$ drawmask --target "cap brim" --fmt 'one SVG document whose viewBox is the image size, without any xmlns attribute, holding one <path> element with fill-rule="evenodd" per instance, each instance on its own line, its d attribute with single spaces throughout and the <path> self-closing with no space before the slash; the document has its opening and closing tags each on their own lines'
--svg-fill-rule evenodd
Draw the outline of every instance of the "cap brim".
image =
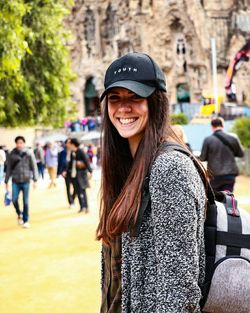
<svg viewBox="0 0 250 313">
<path fill-rule="evenodd" d="M 109 86 L 108 87 L 102 94 L 100 98 L 101 103 L 102 101 L 106 95 L 109 90 L 116 87 L 126 88 L 127 89 L 144 98 L 146 98 L 150 96 L 155 90 L 156 88 L 152 86 L 149 86 L 145 84 L 135 81 L 128 80 L 124 80 L 122 81 L 118 81 Z"/>
</svg>

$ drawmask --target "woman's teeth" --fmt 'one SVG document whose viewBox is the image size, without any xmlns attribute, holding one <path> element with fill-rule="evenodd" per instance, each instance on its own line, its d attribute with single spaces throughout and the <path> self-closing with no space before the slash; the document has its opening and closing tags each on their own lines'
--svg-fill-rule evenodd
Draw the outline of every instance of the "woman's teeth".
<svg viewBox="0 0 250 313">
<path fill-rule="evenodd" d="M 125 125 L 130 124 L 134 122 L 135 122 L 136 118 L 120 118 L 119 120 L 121 124 Z"/>
</svg>

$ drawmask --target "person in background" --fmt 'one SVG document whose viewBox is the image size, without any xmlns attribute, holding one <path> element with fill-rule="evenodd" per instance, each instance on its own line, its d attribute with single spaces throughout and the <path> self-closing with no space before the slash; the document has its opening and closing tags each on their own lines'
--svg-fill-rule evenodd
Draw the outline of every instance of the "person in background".
<svg viewBox="0 0 250 313">
<path fill-rule="evenodd" d="M 59 153 L 58 158 L 58 170 L 57 174 L 63 176 L 65 180 L 66 189 L 69 208 L 74 208 L 74 202 L 76 195 L 76 193 L 73 187 L 72 181 L 70 173 L 68 169 L 68 164 L 70 160 L 71 151 L 70 148 L 70 140 L 69 138 L 65 141 L 64 145 L 64 149 Z"/>
<path fill-rule="evenodd" d="M 192 150 L 190 144 L 188 142 L 187 137 L 182 126 L 178 124 L 174 124 L 176 125 L 172 125 L 172 128 L 175 133 L 182 141 L 186 145 L 190 152 L 192 152 Z"/>
<path fill-rule="evenodd" d="M 96 124 L 98 129 L 100 129 L 101 128 L 102 120 L 101 116 L 98 115 L 96 118 Z"/>
<path fill-rule="evenodd" d="M 0 184 L 3 182 L 4 178 L 4 166 L 6 159 L 6 154 L 3 148 L 3 146 L 0 146 Z"/>
<path fill-rule="evenodd" d="M 7 160 L 10 153 L 9 149 L 7 149 L 7 148 L 4 144 L 3 148 L 4 152 L 5 150 L 6 160 L 4 164 L 4 172 L 6 173 L 7 164 Z"/>
<path fill-rule="evenodd" d="M 45 154 L 45 163 L 48 170 L 48 172 L 50 179 L 50 183 L 49 188 L 57 186 L 56 185 L 57 170 L 58 164 L 58 148 L 55 142 L 50 142 L 47 144 L 47 148 Z"/>
<path fill-rule="evenodd" d="M 83 131 L 87 131 L 88 129 L 88 120 L 86 117 L 82 119 L 81 122 L 82 127 Z"/>
<path fill-rule="evenodd" d="M 91 117 L 88 117 L 88 130 L 91 131 L 95 130 L 96 126 L 96 122 L 95 118 Z"/>
<path fill-rule="evenodd" d="M 93 159 L 94 155 L 93 146 L 91 143 L 90 145 L 88 145 L 87 153 L 89 160 L 91 164 L 93 163 Z"/>
<path fill-rule="evenodd" d="M 224 131 L 224 121 L 221 117 L 216 117 L 211 120 L 211 125 L 213 134 L 206 138 L 203 143 L 201 153 L 199 157 L 200 161 L 207 161 L 208 170 L 211 176 L 211 180 L 210 181 L 212 186 L 215 191 L 220 191 L 227 190 L 233 192 L 236 177 L 239 173 L 238 167 L 236 163 L 235 157 L 244 157 L 244 152 L 239 140 L 236 135 L 229 134 Z"/>
<path fill-rule="evenodd" d="M 99 167 L 101 164 L 101 148 L 99 144 L 97 147 L 96 158 L 97 156 L 97 166 Z"/>
<path fill-rule="evenodd" d="M 92 145 L 93 156 L 92 159 L 92 168 L 96 169 L 97 167 L 97 147 L 94 145 Z"/>
<path fill-rule="evenodd" d="M 150 56 L 142 53 L 129 53 L 114 61 L 107 69 L 104 82 L 105 90 L 101 97 L 105 102 L 103 107 L 102 173 L 100 221 L 97 230 L 97 239 L 102 240 L 102 292 L 101 313 L 200 313 L 201 290 L 198 285 L 204 281 L 205 269 L 204 226 L 206 197 L 205 189 L 200 176 L 191 158 L 181 152 L 166 148 L 166 144 L 173 139 L 184 147 L 184 145 L 170 127 L 170 110 L 166 92 L 166 84 L 163 72 Z"/>
<path fill-rule="evenodd" d="M 88 172 L 92 174 L 92 169 L 90 165 L 87 157 L 83 150 L 80 147 L 80 143 L 75 137 L 70 140 L 70 145 L 71 155 L 68 167 L 68 171 L 72 181 L 74 188 L 75 192 L 78 197 L 80 208 L 79 213 L 83 212 L 88 213 L 88 203 L 86 190 L 89 186 Z"/>
<path fill-rule="evenodd" d="M 38 169 L 38 173 L 44 180 L 44 168 L 45 164 L 44 153 L 43 148 L 42 148 L 40 143 L 38 141 L 36 144 L 36 148 L 34 150 L 34 154 L 35 156 Z"/>
<path fill-rule="evenodd" d="M 38 172 L 35 157 L 32 150 L 25 147 L 25 138 L 22 136 L 17 136 L 15 139 L 16 147 L 11 152 L 7 160 L 7 164 L 5 180 L 6 187 L 6 191 L 10 191 L 9 190 L 8 180 L 12 177 L 12 201 L 15 208 L 17 214 L 18 224 L 23 225 L 24 228 L 30 228 L 29 217 L 29 195 L 30 179 L 33 178 L 34 182 L 33 186 L 36 187 L 36 182 L 38 178 Z M 20 210 L 18 200 L 20 192 L 24 193 L 23 194 L 23 211 Z"/>
<path fill-rule="evenodd" d="M 67 159 L 68 153 L 70 156 L 70 151 L 68 151 L 67 146 L 69 139 L 66 139 L 64 143 L 61 144 L 61 148 L 59 152 L 58 153 L 58 159 L 57 176 L 63 175 L 61 174 L 65 171 L 67 164 Z"/>
</svg>

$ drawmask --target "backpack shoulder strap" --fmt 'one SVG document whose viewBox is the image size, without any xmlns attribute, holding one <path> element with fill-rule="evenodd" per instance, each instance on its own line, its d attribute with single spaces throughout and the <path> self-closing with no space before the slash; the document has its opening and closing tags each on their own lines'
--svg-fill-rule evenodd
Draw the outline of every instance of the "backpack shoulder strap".
<svg viewBox="0 0 250 313">
<path fill-rule="evenodd" d="M 144 214 L 147 208 L 150 204 L 150 200 L 149 185 L 149 176 L 146 176 L 144 180 L 142 196 L 141 204 L 138 215 L 136 223 L 134 227 L 130 229 L 130 236 L 133 237 L 138 237 L 139 235 L 140 229 L 142 222 Z"/>
<path fill-rule="evenodd" d="M 212 134 L 214 135 L 212 136 L 214 136 L 219 139 L 222 143 L 228 147 L 235 156 L 235 152 L 234 149 L 227 139 L 217 132 L 216 132 Z"/>
</svg>

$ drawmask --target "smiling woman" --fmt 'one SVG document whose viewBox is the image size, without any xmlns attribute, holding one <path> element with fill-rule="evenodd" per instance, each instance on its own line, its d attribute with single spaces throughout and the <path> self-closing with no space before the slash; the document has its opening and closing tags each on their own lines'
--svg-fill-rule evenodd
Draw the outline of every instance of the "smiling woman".
<svg viewBox="0 0 250 313">
<path fill-rule="evenodd" d="M 105 90 L 100 98 L 105 100 L 103 118 L 101 216 L 97 231 L 97 238 L 103 241 L 102 252 L 102 298 L 101 313 L 166 313 L 181 312 L 185 313 L 200 312 L 199 304 L 201 293 L 198 283 L 202 283 L 204 276 L 204 253 L 203 230 L 205 199 L 206 199 L 203 185 L 199 175 L 190 158 L 180 152 L 163 150 L 165 143 L 171 140 L 183 145 L 170 127 L 169 116 L 169 106 L 166 94 L 165 77 L 159 66 L 148 55 L 141 53 L 130 53 L 112 62 L 107 71 L 105 77 Z"/>
</svg>

